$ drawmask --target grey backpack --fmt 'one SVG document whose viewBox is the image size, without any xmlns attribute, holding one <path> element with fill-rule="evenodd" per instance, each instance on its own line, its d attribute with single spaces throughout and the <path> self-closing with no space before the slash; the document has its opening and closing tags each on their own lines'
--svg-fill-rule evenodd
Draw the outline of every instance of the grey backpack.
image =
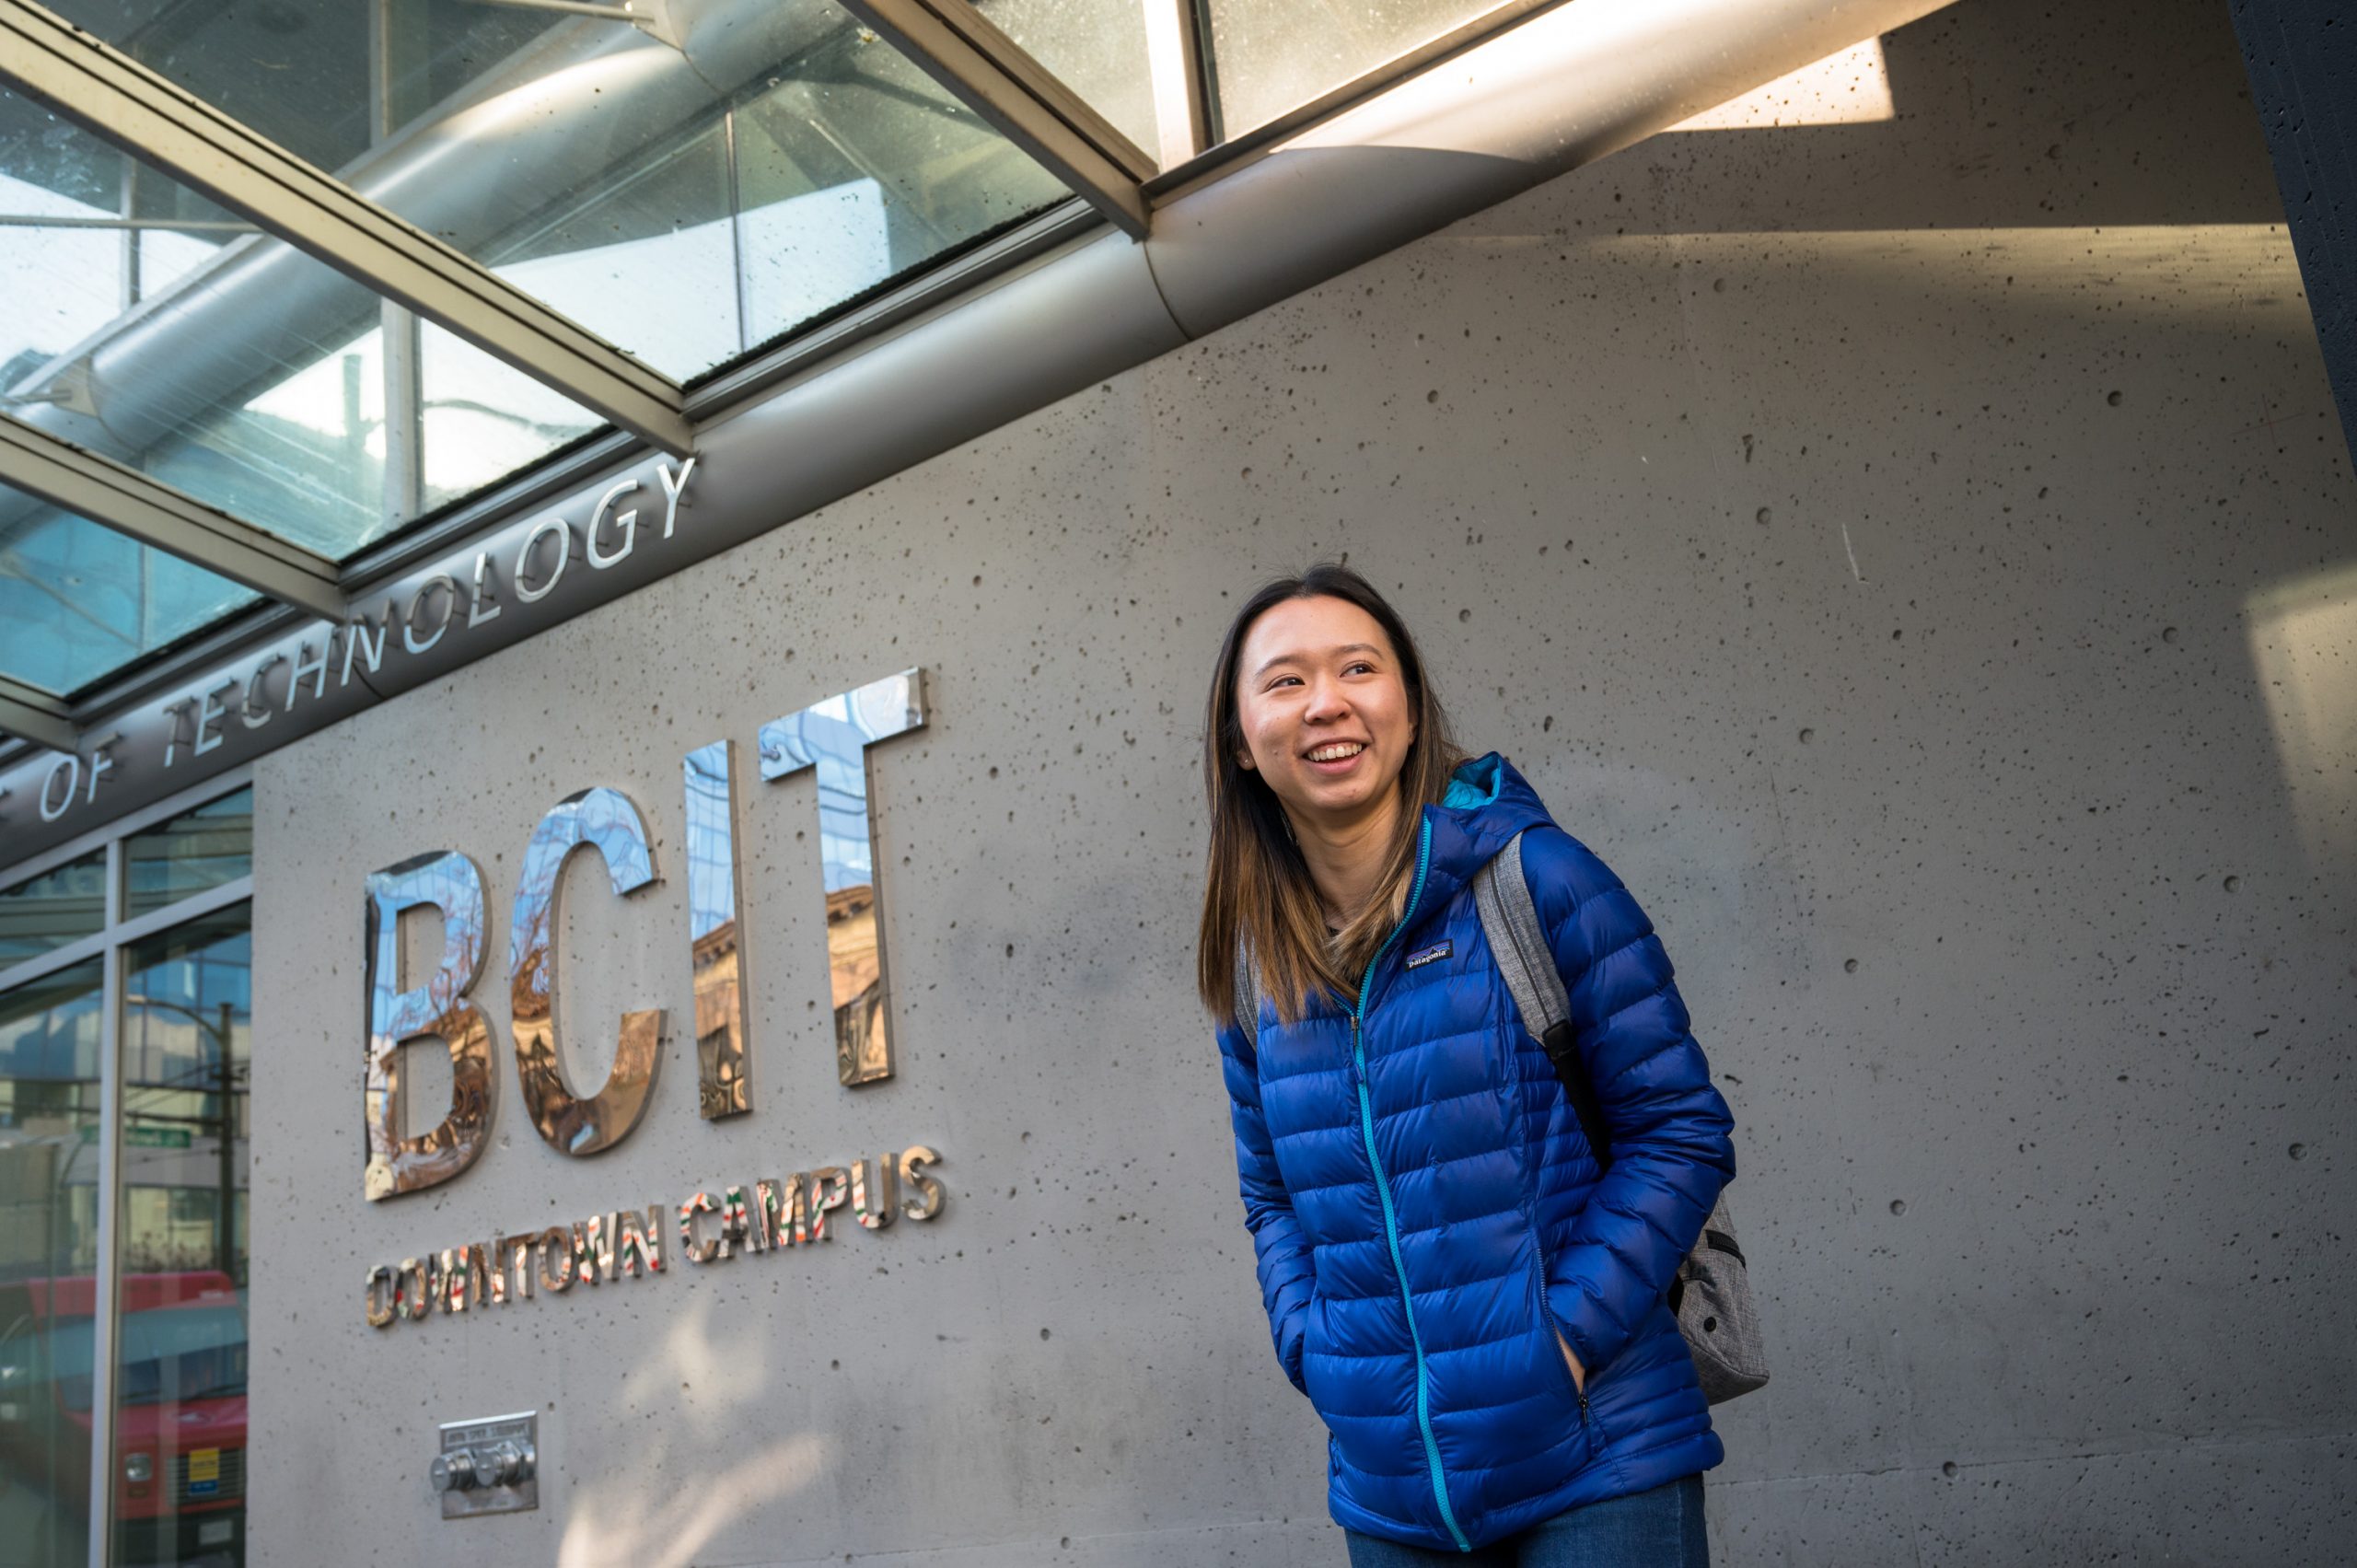
<svg viewBox="0 0 2357 1568">
<path fill-rule="evenodd" d="M 1521 834 L 1476 875 L 1472 886 L 1483 934 L 1526 1023 L 1547 1051 L 1600 1166 L 1608 1168 L 1612 1158 L 1608 1125 L 1573 1036 L 1567 995 L 1524 874 Z M 1689 1346 L 1707 1402 L 1716 1404 L 1762 1387 L 1770 1379 L 1747 1270 L 1722 1193 L 1694 1247 L 1681 1262 L 1666 1298 Z"/>
</svg>

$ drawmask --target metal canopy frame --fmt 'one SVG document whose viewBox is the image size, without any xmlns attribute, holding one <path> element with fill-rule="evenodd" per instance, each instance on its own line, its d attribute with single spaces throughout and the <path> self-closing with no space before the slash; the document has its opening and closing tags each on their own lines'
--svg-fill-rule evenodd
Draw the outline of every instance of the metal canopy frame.
<svg viewBox="0 0 2357 1568">
<path fill-rule="evenodd" d="M 1195 0 L 1146 0 L 1144 10 L 1149 74 L 1156 113 L 1160 169 L 1167 170 L 1200 156 L 1213 145 L 1215 136 L 1202 36 L 1202 17 Z"/>
<path fill-rule="evenodd" d="M 0 675 L 0 730 L 63 753 L 76 750 L 79 738 L 65 703 L 49 693 Z"/>
<path fill-rule="evenodd" d="M 30 0 L 0 0 L 0 82 L 11 85 L 364 285 L 438 322 L 462 338 L 677 457 L 692 451 L 692 436 L 679 385 L 567 319 L 454 250 Z"/>
<path fill-rule="evenodd" d="M 845 9 L 891 41 L 935 81 L 1074 190 L 1132 238 L 1143 239 L 1148 231 L 1148 206 L 1142 187 L 1157 171 L 1156 162 L 964 0 L 842 0 Z"/>
<path fill-rule="evenodd" d="M 342 621 L 346 604 L 336 565 L 325 558 L 109 459 L 99 456 L 11 415 L 0 414 L 0 481 L 270 597 L 331 621 Z"/>
</svg>

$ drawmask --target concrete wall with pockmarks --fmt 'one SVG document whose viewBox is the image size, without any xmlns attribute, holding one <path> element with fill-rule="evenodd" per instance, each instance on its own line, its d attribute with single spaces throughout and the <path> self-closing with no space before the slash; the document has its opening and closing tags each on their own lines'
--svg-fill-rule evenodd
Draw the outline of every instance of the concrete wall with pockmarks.
<svg viewBox="0 0 2357 1568">
<path fill-rule="evenodd" d="M 2321 1562 L 2340 1555 L 2351 1495 L 2351 1125 L 2357 1121 L 2357 495 L 2226 14 L 2205 0 L 1968 0 L 1849 61 L 1840 78 L 1640 145 L 266 759 L 258 765 L 252 1544 L 256 1563 L 1276 1565 L 1336 1563 L 1318 1421 L 1272 1365 L 1240 1214 L 1215 1054 L 1190 988 L 1202 682 L 1229 610 L 1263 575 L 1347 552 L 1417 626 L 1467 741 L 1505 750 L 1652 912 L 1739 1125 L 1736 1207 L 1763 1302 L 1776 1381 L 1720 1414 L 1729 1456 L 1708 1492 L 1717 1560 L 1733 1564 Z M 612 1153 L 569 1161 L 532 1133 L 503 1051 L 492 1150 L 447 1186 L 373 1206 L 360 1198 L 362 877 L 426 849 L 472 854 L 492 889 L 491 966 L 477 996 L 504 1032 L 506 906 L 526 835 L 551 803 L 594 784 L 630 793 L 650 819 L 661 886 L 622 901 L 575 863 L 561 985 L 575 1081 L 598 1082 L 619 1010 L 660 1005 L 673 1018 L 648 1118 Z M 931 726 L 871 753 L 900 1067 L 888 1084 L 836 1086 L 810 782 L 746 784 L 739 810 L 759 1109 L 726 1124 L 696 1117 L 679 779 L 683 752 L 911 665 L 931 673 Z M 923 1142 L 942 1151 L 947 1206 L 934 1222 L 374 1331 L 361 1318 L 368 1264 Z M 515 1518 L 443 1524 L 424 1487 L 435 1422 L 529 1409 L 542 1414 L 543 1505 Z M 448 1088 L 415 1050 L 421 1105 Z"/>
</svg>

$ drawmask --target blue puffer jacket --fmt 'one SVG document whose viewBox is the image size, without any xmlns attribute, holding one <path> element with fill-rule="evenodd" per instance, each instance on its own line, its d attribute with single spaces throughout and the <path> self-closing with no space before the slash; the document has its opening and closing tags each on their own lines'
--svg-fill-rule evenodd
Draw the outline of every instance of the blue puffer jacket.
<svg viewBox="0 0 2357 1568">
<path fill-rule="evenodd" d="M 1444 805 L 1423 810 L 1418 872 L 1404 920 L 1362 979 L 1355 1013 L 1329 999 L 1291 1026 L 1262 1005 L 1258 1051 L 1232 1022 L 1219 1029 L 1247 1216 L 1279 1361 L 1329 1427 L 1329 1509 L 1342 1526 L 1428 1549 L 1472 1551 L 1574 1506 L 1653 1487 L 1716 1466 L 1724 1454 L 1665 1293 L 1733 1169 L 1730 1113 L 1711 1082 L 1661 944 L 1634 900 L 1594 854 L 1555 826 L 1527 783 L 1494 753 L 1461 768 Z M 1615 1161 L 1602 1175 L 1550 1061 L 1525 1025 L 1487 950 L 1469 885 L 1476 871 L 1526 828 L 1527 877 L 1570 997 L 1576 1037 L 1610 1127 Z M 1559 1331 L 1588 1371 L 1583 1401 L 1556 1342 Z"/>
</svg>

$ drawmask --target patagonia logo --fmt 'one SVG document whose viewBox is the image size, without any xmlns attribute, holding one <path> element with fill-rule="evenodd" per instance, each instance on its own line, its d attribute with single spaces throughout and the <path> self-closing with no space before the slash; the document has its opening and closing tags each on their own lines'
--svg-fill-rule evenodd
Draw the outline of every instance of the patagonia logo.
<svg viewBox="0 0 2357 1568">
<path fill-rule="evenodd" d="M 1411 970 L 1448 958 L 1452 951 L 1452 942 L 1447 939 L 1408 955 L 1405 961 L 1406 969 Z"/>
</svg>

